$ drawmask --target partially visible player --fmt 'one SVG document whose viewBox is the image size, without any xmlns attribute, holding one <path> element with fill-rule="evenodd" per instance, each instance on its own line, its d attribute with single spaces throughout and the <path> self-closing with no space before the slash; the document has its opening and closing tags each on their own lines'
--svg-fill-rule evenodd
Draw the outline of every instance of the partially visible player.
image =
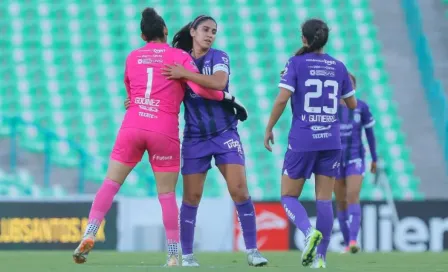
<svg viewBox="0 0 448 272">
<path fill-rule="evenodd" d="M 185 126 L 182 147 L 182 169 L 184 194 L 180 214 L 180 232 L 183 257 L 182 266 L 199 266 L 193 254 L 194 231 L 198 207 L 203 193 L 206 176 L 208 171 L 211 167 L 212 158 L 226 181 L 229 192 L 235 204 L 241 226 L 246 247 L 248 264 L 252 266 L 265 266 L 269 261 L 261 255 L 257 249 L 256 222 L 254 207 L 249 194 L 245 172 L 245 156 L 237 129 L 237 115 L 232 108 L 226 105 L 198 97 L 189 90 L 184 100 L 185 112 Z M 190 53 L 202 74 L 192 73 L 180 65 L 166 67 L 165 74 L 171 79 L 187 79 L 209 88 L 218 89 L 228 93 L 229 89 L 230 62 L 229 57 L 225 52 L 212 48 L 217 32 L 217 23 L 212 17 L 201 15 L 185 26 L 174 36 L 172 45 Z"/>
<path fill-rule="evenodd" d="M 337 215 L 341 231 L 343 235 L 345 244 L 345 252 L 357 253 L 359 249 L 357 242 L 357 238 L 361 221 L 360 192 L 365 171 L 365 152 L 362 140 L 362 132 L 365 131 L 372 158 L 372 163 L 370 169 L 371 173 L 375 174 L 377 168 L 376 164 L 377 160 L 376 145 L 373 127 L 375 122 L 367 104 L 363 101 L 358 99 L 358 106 L 353 110 L 349 109 L 342 100 L 340 104 L 338 112 L 339 117 L 342 143 L 342 154 L 340 171 L 336 181 L 334 190 L 336 198 L 337 210 Z M 356 90 L 356 78 L 350 73 L 351 82 Z"/>
<path fill-rule="evenodd" d="M 82 240 L 74 252 L 73 257 L 76 263 L 85 263 L 88 254 L 94 246 L 95 236 L 116 195 L 130 172 L 141 159 L 146 150 L 149 154 L 150 161 L 155 177 L 159 200 L 161 205 L 168 246 L 167 266 L 178 266 L 178 255 L 179 232 L 178 221 L 178 208 L 174 194 L 180 168 L 180 145 L 179 138 L 178 117 L 180 106 L 185 94 L 185 83 L 179 80 L 167 80 L 161 73 L 161 68 L 166 64 L 180 63 L 191 72 L 198 72 L 197 68 L 189 55 L 181 50 L 172 48 L 166 43 L 167 29 L 164 20 L 151 8 L 146 8 L 142 13 L 141 26 L 141 37 L 148 43 L 144 46 L 131 52 L 126 60 L 125 76 L 124 80 L 130 103 L 119 131 L 111 155 L 105 180 L 96 195 L 90 211 L 88 225 Z M 206 98 L 217 100 L 223 100 L 235 104 L 232 96 L 221 91 L 208 90 L 190 81 L 185 81 L 194 92 Z M 244 111 L 242 107 L 238 107 L 238 111 Z"/>
<path fill-rule="evenodd" d="M 273 109 L 265 133 L 264 144 L 267 150 L 272 151 L 270 143 L 274 143 L 273 129 L 283 112 L 290 97 L 293 117 L 292 123 L 288 138 L 288 145 L 282 170 L 281 187 L 281 202 L 290 220 L 302 231 L 306 238 L 305 245 L 301 258 L 303 266 L 311 266 L 315 268 L 326 268 L 326 254 L 329 243 L 333 225 L 332 195 L 335 178 L 338 171 L 341 154 L 341 143 L 338 116 L 338 109 L 339 99 L 343 98 L 349 108 L 355 108 L 357 103 L 345 64 L 322 52 L 329 36 L 329 29 L 326 23 L 318 19 L 309 19 L 302 25 L 302 40 L 303 46 L 294 56 L 289 59 L 283 72 L 279 86 L 280 91 L 274 103 Z M 305 181 L 311 177 L 315 173 L 315 186 L 317 216 L 316 229 L 312 227 L 306 211 L 298 199 L 301 194 Z"/>
</svg>

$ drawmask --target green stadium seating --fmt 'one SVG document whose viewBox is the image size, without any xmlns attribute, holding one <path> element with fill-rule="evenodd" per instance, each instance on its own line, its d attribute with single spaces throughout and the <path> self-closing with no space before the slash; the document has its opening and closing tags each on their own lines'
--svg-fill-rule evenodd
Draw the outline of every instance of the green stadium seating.
<svg viewBox="0 0 448 272">
<path fill-rule="evenodd" d="M 58 185 L 54 185 L 49 188 L 43 188 L 35 184 L 31 175 L 26 169 L 18 169 L 15 174 L 9 174 L 1 169 L 0 170 L 0 196 L 17 197 L 24 196 L 43 197 L 48 196 L 52 196 L 61 197 L 67 195 L 66 190 L 62 186 Z"/>
<path fill-rule="evenodd" d="M 419 187 L 419 181 L 414 175 L 408 152 L 386 74 L 383 70 L 381 51 L 367 0 L 241 0 L 237 1 L 155 0 L 150 2 L 139 0 L 119 0 L 111 2 L 103 0 L 62 0 L 55 2 L 33 0 L 25 1 L 4 0 L 0 8 L 0 27 L 3 37 L 0 42 L 0 114 L 16 115 L 77 143 L 88 153 L 101 161 L 107 161 L 124 112 L 123 105 L 125 94 L 122 78 L 125 57 L 129 52 L 142 44 L 139 34 L 140 11 L 148 4 L 156 8 L 168 24 L 171 39 L 176 31 L 199 14 L 211 14 L 218 23 L 218 35 L 214 46 L 229 53 L 231 64 L 231 91 L 249 107 L 251 116 L 249 120 L 238 126 L 247 157 L 247 175 L 252 197 L 256 199 L 278 199 L 281 169 L 291 118 L 288 111 L 280 120 L 275 130 L 277 140 L 273 153 L 265 151 L 263 145 L 264 128 L 277 91 L 280 72 L 287 60 L 300 45 L 300 23 L 311 17 L 319 17 L 327 21 L 332 30 L 327 51 L 346 63 L 348 67 L 358 78 L 358 96 L 366 100 L 377 120 L 376 131 L 378 143 L 378 153 L 388 168 L 387 175 L 395 198 L 418 199 L 422 197 Z M 62 167 L 78 167 L 79 153 L 68 142 L 53 140 L 51 144 L 53 162 Z M 19 129 L 21 146 L 31 152 L 44 152 L 46 137 L 36 128 L 25 126 Z M 136 174 L 129 178 L 121 193 L 128 195 L 146 195 L 154 190 L 154 184 L 149 185 L 145 176 Z M 227 193 L 225 181 L 214 168 L 207 177 L 205 196 L 219 196 Z M 385 195 L 383 188 L 372 183 L 373 176 L 367 173 L 362 195 L 364 199 L 382 199 Z M 87 179 L 100 183 L 105 173 L 105 163 L 88 163 Z M 305 186 L 304 199 L 314 198 L 314 186 Z M 0 136 L 7 137 L 11 128 L 0 121 Z M 146 156 L 137 168 L 142 172 L 149 172 Z"/>
</svg>

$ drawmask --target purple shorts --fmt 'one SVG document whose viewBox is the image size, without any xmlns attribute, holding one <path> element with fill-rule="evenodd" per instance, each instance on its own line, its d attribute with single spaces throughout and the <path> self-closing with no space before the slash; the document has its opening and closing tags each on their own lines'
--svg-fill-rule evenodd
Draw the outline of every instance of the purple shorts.
<svg viewBox="0 0 448 272">
<path fill-rule="evenodd" d="M 295 152 L 288 149 L 286 153 L 282 171 L 282 174 L 288 175 L 292 179 L 301 179 L 299 178 L 309 179 L 313 173 L 316 175 L 323 175 L 331 177 L 335 177 L 338 173 L 339 169 L 341 154 L 341 150 L 310 151 L 308 152 Z"/>
<path fill-rule="evenodd" d="M 187 139 L 182 144 L 182 152 L 181 169 L 182 175 L 204 173 L 211 169 L 211 164 L 212 156 L 215 160 L 215 165 L 226 164 L 236 164 L 245 165 L 245 158 L 243 149 L 238 132 L 235 130 L 228 130 L 213 138 L 207 140 Z"/>
<path fill-rule="evenodd" d="M 358 159 L 352 159 L 347 162 L 342 162 L 341 165 L 340 170 L 336 178 L 339 179 L 344 179 L 349 176 L 359 175 L 364 176 L 365 172 L 365 163 L 364 159 L 360 158 L 356 158 Z"/>
</svg>

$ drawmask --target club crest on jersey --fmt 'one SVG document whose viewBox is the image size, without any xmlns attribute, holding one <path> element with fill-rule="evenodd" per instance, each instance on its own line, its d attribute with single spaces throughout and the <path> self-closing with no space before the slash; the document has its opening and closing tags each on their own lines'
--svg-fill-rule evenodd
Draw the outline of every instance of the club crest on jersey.
<svg viewBox="0 0 448 272">
<path fill-rule="evenodd" d="M 359 113 L 355 113 L 354 116 L 354 120 L 357 124 L 358 123 L 361 121 L 361 115 Z"/>
</svg>

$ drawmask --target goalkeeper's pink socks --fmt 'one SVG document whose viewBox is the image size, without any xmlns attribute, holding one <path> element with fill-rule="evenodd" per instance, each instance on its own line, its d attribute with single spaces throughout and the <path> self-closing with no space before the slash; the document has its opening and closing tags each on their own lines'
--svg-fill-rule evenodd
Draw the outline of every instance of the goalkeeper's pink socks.
<svg viewBox="0 0 448 272">
<path fill-rule="evenodd" d="M 167 243 L 168 249 L 168 255 L 178 255 L 179 233 L 179 212 L 174 192 L 169 192 L 171 193 L 159 194 L 158 198 L 161 205 L 162 211 L 163 222 L 166 234 Z"/>
<path fill-rule="evenodd" d="M 91 234 L 96 235 L 103 220 L 112 205 L 115 196 L 118 192 L 121 186 L 121 185 L 109 179 L 106 179 L 98 191 L 94 199 L 89 215 L 89 221 L 84 235 Z M 158 198 L 162 208 L 163 223 L 165 228 L 169 254 L 177 254 L 178 251 L 177 246 L 179 242 L 179 228 L 178 219 L 179 213 L 174 191 L 166 194 L 159 194 Z"/>
<path fill-rule="evenodd" d="M 89 215 L 89 219 L 87 227 L 84 236 L 90 233 L 96 234 L 104 218 L 111 207 L 115 196 L 118 192 L 121 186 L 120 184 L 109 179 L 106 179 L 101 186 L 98 191 L 94 199 Z"/>
</svg>

